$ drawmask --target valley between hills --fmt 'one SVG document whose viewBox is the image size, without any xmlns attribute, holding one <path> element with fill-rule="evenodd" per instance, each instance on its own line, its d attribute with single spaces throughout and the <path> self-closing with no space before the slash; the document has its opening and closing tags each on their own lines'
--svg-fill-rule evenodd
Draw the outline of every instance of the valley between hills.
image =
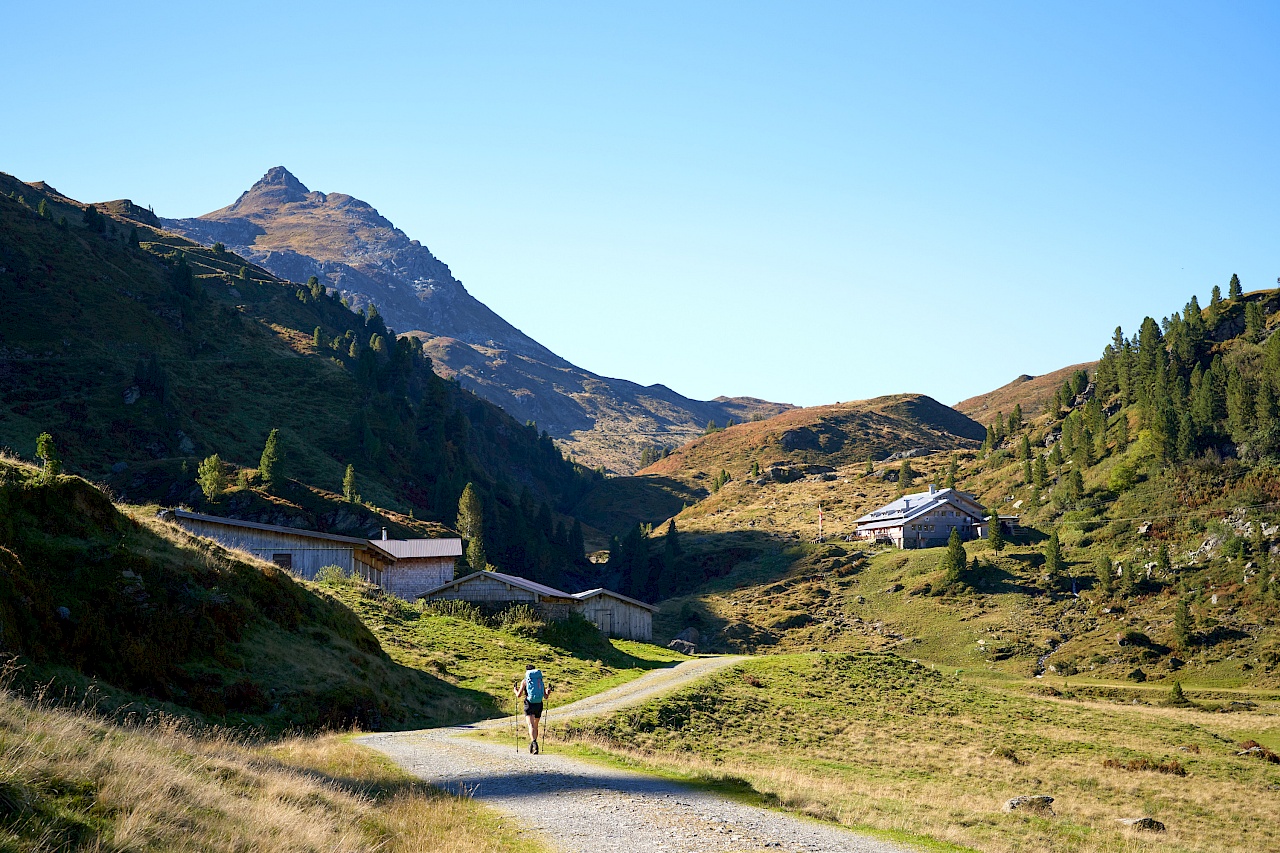
<svg viewBox="0 0 1280 853">
<path fill-rule="evenodd" d="M 1280 842 L 1271 803 L 1280 780 L 1280 290 L 1246 291 L 1234 277 L 1202 307 L 1195 297 L 1097 346 L 1099 359 L 1015 382 L 951 407 L 913 392 L 803 409 L 744 397 L 703 401 L 597 376 L 562 360 L 471 297 L 441 262 L 358 199 L 310 191 L 284 169 L 274 169 L 229 207 L 196 219 L 166 220 L 123 199 L 91 205 L 0 173 L 0 487 L 0 643 L 8 659 L 1 709 L 0 837 L 6 849 L 442 849 L 555 849 L 474 802 L 427 785 L 333 731 L 406 731 L 503 717 L 519 665 L 537 661 L 565 701 L 595 695 L 698 653 L 743 653 L 744 661 L 639 706 L 558 726 L 547 750 L 663 775 L 695 789 L 813 816 L 919 850 L 1273 850 Z M 453 535 L 468 484 L 482 505 L 485 553 L 498 570 L 561 588 L 608 587 L 658 606 L 652 644 L 606 638 L 587 622 L 402 601 L 355 577 L 306 579 L 194 536 L 156 516 L 165 506 L 361 537 Z M 902 550 L 856 537 L 858 517 L 930 487 L 961 489 L 1016 527 L 959 546 Z M 278 476 L 265 476 L 264 442 L 279 439 Z M 1049 807 L 1001 810 L 1017 796 L 1055 798 Z M 216 455 L 220 488 L 196 482 Z"/>
</svg>

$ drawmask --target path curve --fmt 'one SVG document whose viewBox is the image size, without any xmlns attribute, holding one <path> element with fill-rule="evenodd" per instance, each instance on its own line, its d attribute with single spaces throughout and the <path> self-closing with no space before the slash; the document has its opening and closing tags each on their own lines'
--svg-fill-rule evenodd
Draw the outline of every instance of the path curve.
<svg viewBox="0 0 1280 853">
<path fill-rule="evenodd" d="M 457 793 L 464 793 L 512 817 L 521 830 L 566 853 L 616 853 L 622 840 L 629 849 L 675 853 L 750 851 L 848 851 L 852 853 L 906 853 L 909 848 L 859 835 L 843 829 L 756 806 L 745 805 L 651 775 L 607 767 L 553 753 L 554 747 L 536 757 L 516 748 L 513 741 L 482 741 L 462 736 L 477 729 L 511 726 L 512 717 L 465 726 L 363 736 L 356 741 L 379 751 L 422 780 Z M 747 658 L 728 656 L 699 658 L 650 673 L 612 690 L 551 710 L 551 724 L 571 718 L 606 713 L 645 701 Z"/>
</svg>

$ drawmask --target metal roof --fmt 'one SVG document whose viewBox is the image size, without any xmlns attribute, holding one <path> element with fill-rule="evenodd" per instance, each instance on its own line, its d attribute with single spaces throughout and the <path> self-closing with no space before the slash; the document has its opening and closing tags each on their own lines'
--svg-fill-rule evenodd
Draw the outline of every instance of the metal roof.
<svg viewBox="0 0 1280 853">
<path fill-rule="evenodd" d="M 408 540 L 380 539 L 369 540 L 372 544 L 392 554 L 398 559 L 452 557 L 462 556 L 463 551 L 461 538 L 437 538 L 435 539 L 412 539 Z"/>
<path fill-rule="evenodd" d="M 394 555 L 374 542 L 368 539 L 331 534 L 314 531 L 202 514 L 179 509 L 171 511 L 175 517 L 179 518 L 260 530 L 348 544 L 361 548 L 371 548 L 391 560 L 395 559 Z"/>
<path fill-rule="evenodd" d="M 492 578 L 517 588 L 543 596 L 583 601 L 601 595 L 607 595 L 628 603 L 645 608 L 653 612 L 657 612 L 657 607 L 603 588 L 598 588 L 574 594 L 568 593 L 527 579 L 498 572 L 475 572 L 422 593 L 417 598 L 425 598 L 452 587 L 456 587 L 480 576 Z"/>
<path fill-rule="evenodd" d="M 514 587 L 543 596 L 570 599 L 575 598 L 572 594 L 523 578 L 494 571 L 474 572 L 461 578 L 456 579 L 420 594 L 418 598 L 423 598 L 451 587 L 457 586 L 482 576 L 494 579 Z"/>
<path fill-rule="evenodd" d="M 600 595 L 606 595 L 617 599 L 649 610 L 656 613 L 659 609 L 656 605 L 651 605 L 604 588 L 594 589 L 574 594 L 572 597 L 581 601 Z"/>
<path fill-rule="evenodd" d="M 949 488 L 938 490 L 932 488 L 928 491 L 906 495 L 858 519 L 856 523 L 861 526 L 873 529 L 885 526 L 896 526 L 945 504 L 951 505 L 980 520 L 984 517 L 981 506 L 974 495 Z"/>
</svg>

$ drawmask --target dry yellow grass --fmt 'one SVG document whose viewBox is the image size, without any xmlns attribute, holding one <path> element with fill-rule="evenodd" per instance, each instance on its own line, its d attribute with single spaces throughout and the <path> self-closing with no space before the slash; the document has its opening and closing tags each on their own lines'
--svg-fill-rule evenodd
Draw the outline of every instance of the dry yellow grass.
<svg viewBox="0 0 1280 853">
<path fill-rule="evenodd" d="M 1276 716 L 1258 713 L 1212 714 L 1193 710 L 1034 698 L 965 683 L 884 655 L 864 656 L 774 656 L 716 675 L 706 684 L 596 723 L 570 725 L 565 732 L 573 739 L 644 766 L 711 783 L 737 780 L 787 808 L 847 825 L 919 836 L 994 853 L 1140 851 L 1195 851 L 1199 853 L 1280 849 L 1273 802 L 1280 787 L 1280 767 L 1237 754 L 1241 740 L 1255 739 L 1266 746 L 1277 745 L 1280 732 Z M 1022 794 L 1055 796 L 1055 817 L 1001 813 L 1004 801 Z M 1108 767 L 1105 760 L 1142 758 L 1183 765 L 1186 776 Z M 1151 815 L 1168 826 L 1162 834 L 1126 830 L 1116 819 Z"/>
<path fill-rule="evenodd" d="M 16 851 L 76 850 L 93 851 L 378 851 L 387 853 L 427 850 L 466 853 L 481 851 L 534 851 L 542 849 L 503 827 L 497 817 L 469 800 L 441 793 L 411 779 L 379 756 L 335 734 L 293 738 L 263 746 L 222 730 L 195 734 L 171 719 L 130 727 L 115 727 L 72 710 L 35 708 L 8 694 L 0 695 L 0 849 Z"/>
</svg>

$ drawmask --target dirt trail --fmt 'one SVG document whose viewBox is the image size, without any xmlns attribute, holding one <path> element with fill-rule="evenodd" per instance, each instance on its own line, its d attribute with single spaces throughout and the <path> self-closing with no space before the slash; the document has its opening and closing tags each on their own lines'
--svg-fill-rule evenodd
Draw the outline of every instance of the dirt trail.
<svg viewBox="0 0 1280 853">
<path fill-rule="evenodd" d="M 858 853 L 903 853 L 910 848 L 858 835 L 840 828 L 733 801 L 643 773 L 620 770 L 554 754 L 554 747 L 536 757 L 516 748 L 514 740 L 480 741 L 462 736 L 481 728 L 511 727 L 511 717 L 467 726 L 364 736 L 358 741 L 383 753 L 425 781 L 455 792 L 466 792 L 479 801 L 510 816 L 523 831 L 559 850 L 575 853 L 616 853 L 622 840 L 629 849 L 684 853 L 773 850 L 796 851 L 852 851 Z M 550 722 L 609 712 L 639 703 L 745 659 L 740 657 L 701 658 L 653 672 L 612 690 L 551 711 Z"/>
</svg>

